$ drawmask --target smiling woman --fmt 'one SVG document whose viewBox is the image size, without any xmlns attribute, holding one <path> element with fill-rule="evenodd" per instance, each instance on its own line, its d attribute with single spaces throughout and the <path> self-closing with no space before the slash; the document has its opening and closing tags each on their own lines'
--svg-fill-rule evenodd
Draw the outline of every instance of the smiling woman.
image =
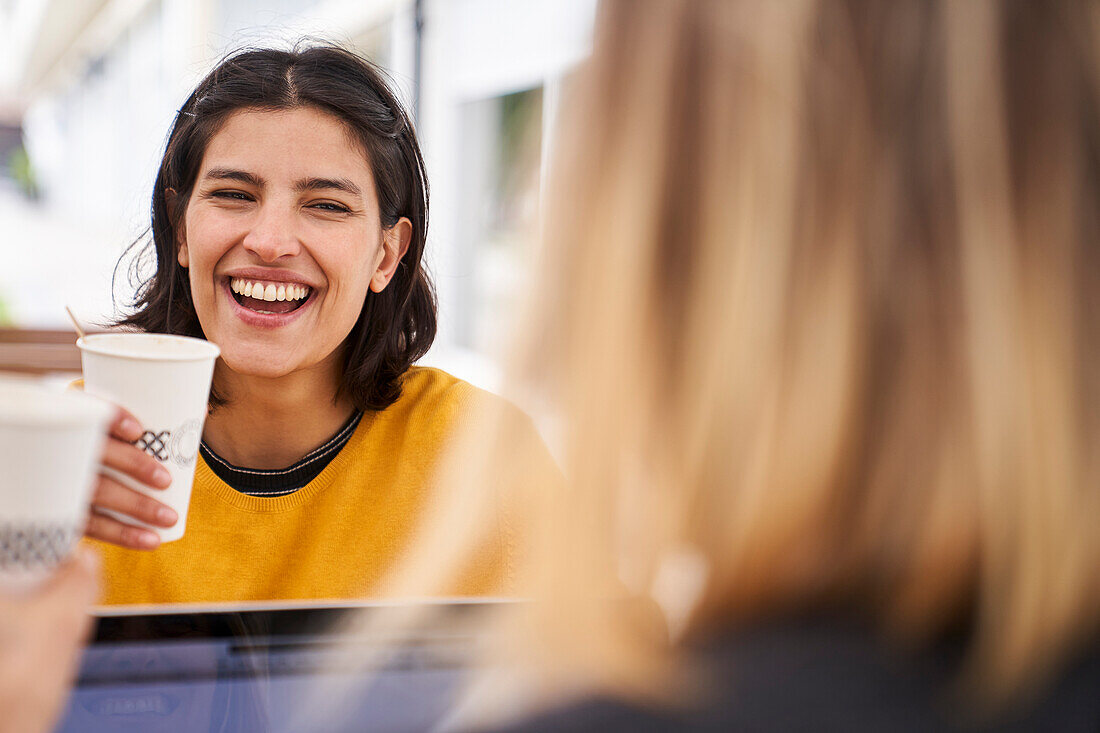
<svg viewBox="0 0 1100 733">
<path fill-rule="evenodd" d="M 108 603 L 141 603 L 347 597 L 373 593 L 406 546 L 430 497 L 430 478 L 441 449 L 468 413 L 500 403 L 442 371 L 412 367 L 435 339 L 436 317 L 433 289 L 421 263 L 427 225 L 427 184 L 418 143 L 407 115 L 372 64 L 338 47 L 315 47 L 297 51 L 251 50 L 227 58 L 200 84 L 177 115 L 154 188 L 151 232 L 157 272 L 138 290 L 134 312 L 121 323 L 144 330 L 205 338 L 221 346 L 184 539 L 159 548 L 155 534 L 105 516 L 106 509 L 165 527 L 175 522 L 157 503 L 101 476 L 87 533 L 104 543 Z M 498 531 L 455 592 L 499 591 L 511 538 Z M 152 460 L 125 442 L 133 436 L 120 426 L 112 436 L 108 465 L 150 483 Z M 557 472 L 528 420 L 513 410 L 518 431 L 530 437 L 532 475 L 554 477 Z"/>
<path fill-rule="evenodd" d="M 193 304 L 206 337 L 229 348 L 224 357 L 226 379 L 240 373 L 276 377 L 310 366 L 334 373 L 344 370 L 339 347 L 355 325 L 368 291 L 383 293 L 409 249 L 413 226 L 406 215 L 383 227 L 369 160 L 342 120 L 312 107 L 276 111 L 248 109 L 234 112 L 211 139 L 186 205 L 177 255 L 178 263 L 188 270 Z M 242 289 L 251 285 L 248 297 L 234 295 L 233 281 Z M 287 299 L 287 290 L 309 296 Z M 422 234 L 414 258 L 423 247 Z"/>
</svg>

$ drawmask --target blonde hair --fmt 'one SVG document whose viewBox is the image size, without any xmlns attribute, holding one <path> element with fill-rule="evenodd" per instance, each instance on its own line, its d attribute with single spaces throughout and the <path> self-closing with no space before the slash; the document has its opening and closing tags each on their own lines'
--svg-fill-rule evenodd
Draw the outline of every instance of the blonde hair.
<svg viewBox="0 0 1100 733">
<path fill-rule="evenodd" d="M 682 618 L 685 635 L 704 635 L 784 614 L 829 609 L 858 615 L 895 639 L 921 644 L 961 629 L 969 641 L 968 667 L 982 692 L 997 697 L 1023 689 L 1067 660 L 1076 643 L 1093 634 L 1100 609 L 1100 487 L 1096 455 L 1100 454 L 1100 108 L 1100 13 L 1095 2 L 609 0 L 602 5 L 594 50 L 565 102 L 545 217 L 545 263 L 513 371 L 515 391 L 551 409 L 559 421 L 565 488 L 524 494 L 528 542 L 518 574 L 520 592 L 535 599 L 515 626 L 522 657 L 551 679 L 626 691 L 644 689 L 669 666 L 668 643 L 645 617 L 607 599 L 658 597 L 686 556 L 700 569 L 698 597 Z M 470 495 L 478 480 L 468 461 L 520 471 L 506 430 L 466 438 L 446 484 L 452 503 L 440 506 L 439 523 L 472 530 Z M 434 524 L 423 567 L 455 536 Z"/>
</svg>

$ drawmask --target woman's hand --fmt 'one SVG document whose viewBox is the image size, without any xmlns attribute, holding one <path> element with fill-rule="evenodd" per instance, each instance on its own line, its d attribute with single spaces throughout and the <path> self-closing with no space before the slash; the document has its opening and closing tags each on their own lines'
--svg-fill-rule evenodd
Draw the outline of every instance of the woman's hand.
<svg viewBox="0 0 1100 733">
<path fill-rule="evenodd" d="M 11 594 L 0 589 L 0 712 L 0 733 L 33 733 L 49 731 L 59 713 L 74 673 L 81 645 L 86 638 L 90 627 L 88 606 L 96 600 L 98 589 L 95 553 L 87 548 L 79 548 L 76 557 L 61 566 L 45 584 L 30 594 Z"/>
<path fill-rule="evenodd" d="M 159 536 L 150 530 L 130 525 L 104 514 L 100 510 L 111 510 L 155 526 L 172 527 L 178 519 L 176 512 L 168 506 L 126 486 L 104 473 L 99 473 L 95 487 L 90 514 L 85 533 L 89 537 L 132 549 L 153 550 L 160 544 Z M 164 489 L 171 483 L 170 474 L 157 460 L 131 444 L 143 435 L 143 428 L 131 414 L 120 408 L 109 428 L 109 434 L 102 461 L 103 466 L 113 469 L 155 489 Z"/>
</svg>

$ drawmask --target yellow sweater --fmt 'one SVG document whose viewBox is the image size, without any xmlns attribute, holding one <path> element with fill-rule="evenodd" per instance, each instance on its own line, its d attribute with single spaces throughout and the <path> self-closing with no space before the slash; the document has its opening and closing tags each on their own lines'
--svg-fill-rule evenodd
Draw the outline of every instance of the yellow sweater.
<svg viewBox="0 0 1100 733">
<path fill-rule="evenodd" d="M 407 547 L 429 498 L 428 479 L 452 430 L 463 428 L 461 417 L 479 400 L 496 398 L 441 371 L 415 367 L 405 376 L 401 398 L 383 412 L 366 413 L 350 440 L 314 480 L 290 496 L 258 497 L 242 494 L 225 483 L 199 457 L 184 537 L 148 553 L 95 542 L 103 555 L 105 604 L 169 603 L 303 599 L 359 598 L 371 595 Z M 511 558 L 509 530 L 501 522 L 498 536 L 455 590 L 458 594 L 473 595 L 499 592 Z M 533 436 L 546 463 L 536 471 L 554 465 L 540 442 Z M 534 435 L 529 419 L 521 424 Z"/>
</svg>

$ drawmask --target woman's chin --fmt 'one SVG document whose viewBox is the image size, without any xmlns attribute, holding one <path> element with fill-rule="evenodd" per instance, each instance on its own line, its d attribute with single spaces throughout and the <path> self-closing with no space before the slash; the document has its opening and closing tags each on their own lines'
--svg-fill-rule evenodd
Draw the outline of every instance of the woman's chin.
<svg viewBox="0 0 1100 733">
<path fill-rule="evenodd" d="M 223 348 L 221 360 L 228 369 L 238 376 L 273 379 L 287 376 L 296 371 L 295 364 L 283 354 L 274 353 L 270 350 L 251 352 L 246 354 L 228 353 Z"/>
</svg>

